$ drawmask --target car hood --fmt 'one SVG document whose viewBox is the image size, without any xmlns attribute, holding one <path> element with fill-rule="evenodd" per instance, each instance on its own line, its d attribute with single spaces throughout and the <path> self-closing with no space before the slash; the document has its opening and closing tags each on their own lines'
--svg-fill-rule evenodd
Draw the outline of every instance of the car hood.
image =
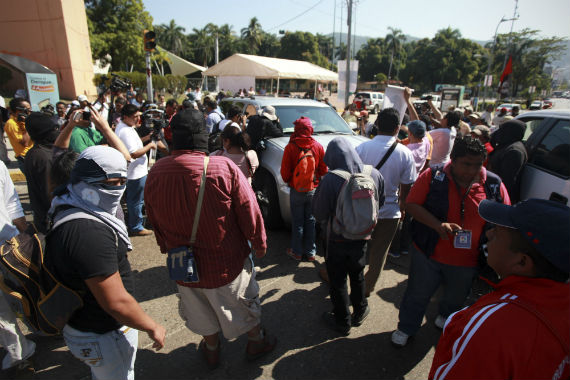
<svg viewBox="0 0 570 380">
<path fill-rule="evenodd" d="M 311 136 L 322 145 L 325 150 L 330 142 L 335 138 L 340 136 L 346 138 L 349 143 L 354 147 L 355 147 L 366 141 L 369 141 L 369 139 L 362 136 L 357 135 L 341 134 L 331 134 L 321 135 L 317 134 Z M 270 142 L 278 146 L 282 150 L 284 150 L 286 145 L 289 143 L 290 136 L 282 136 L 284 137 L 273 138 L 269 139 Z"/>
</svg>

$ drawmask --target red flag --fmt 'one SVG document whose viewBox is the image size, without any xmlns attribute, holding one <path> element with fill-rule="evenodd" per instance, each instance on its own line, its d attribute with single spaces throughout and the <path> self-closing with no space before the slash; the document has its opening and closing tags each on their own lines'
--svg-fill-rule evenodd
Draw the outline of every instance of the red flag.
<svg viewBox="0 0 570 380">
<path fill-rule="evenodd" d="M 509 55 L 508 61 L 500 78 L 499 92 L 501 92 L 502 86 L 505 81 L 512 72 L 512 56 Z"/>
</svg>

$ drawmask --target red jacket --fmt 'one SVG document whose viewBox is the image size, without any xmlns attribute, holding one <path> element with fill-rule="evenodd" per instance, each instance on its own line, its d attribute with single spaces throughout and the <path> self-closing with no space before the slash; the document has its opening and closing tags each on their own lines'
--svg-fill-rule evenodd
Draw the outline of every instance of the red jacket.
<svg viewBox="0 0 570 380">
<path fill-rule="evenodd" d="M 470 307 L 451 315 L 447 321 L 435 353 L 429 377 L 431 379 L 567 379 L 570 375 L 570 362 L 568 354 L 570 345 L 570 285 L 545 279 L 514 276 L 510 276 L 495 285 L 495 292 L 482 297 Z M 558 333 L 561 342 L 542 321 L 532 312 L 518 305 L 504 301 L 520 302 L 538 311 Z"/>
<path fill-rule="evenodd" d="M 315 171 L 316 181 L 315 187 L 319 184 L 320 178 L 326 174 L 328 169 L 323 159 L 325 152 L 321 144 L 311 137 L 313 131 L 312 127 L 304 125 L 296 125 L 294 133 L 291 136 L 289 142 L 285 148 L 281 165 L 281 174 L 283 181 L 287 183 L 291 186 L 291 182 L 295 168 L 297 164 L 297 160 L 300 153 L 300 148 L 306 149 L 310 148 L 313 153 L 316 163 L 316 167 Z"/>
</svg>

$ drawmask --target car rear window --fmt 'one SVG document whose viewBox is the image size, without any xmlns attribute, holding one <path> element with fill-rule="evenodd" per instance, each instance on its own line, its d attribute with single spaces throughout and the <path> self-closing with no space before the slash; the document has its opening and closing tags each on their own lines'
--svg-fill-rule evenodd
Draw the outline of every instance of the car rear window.
<svg viewBox="0 0 570 380">
<path fill-rule="evenodd" d="M 368 99 L 370 99 L 370 94 L 366 93 L 358 93 L 354 96 L 356 97 L 360 97 Z"/>
<path fill-rule="evenodd" d="M 566 178 L 570 177 L 570 162 L 568 158 L 570 155 L 570 120 L 559 120 L 550 130 L 536 148 L 529 160 L 529 163 Z"/>
</svg>

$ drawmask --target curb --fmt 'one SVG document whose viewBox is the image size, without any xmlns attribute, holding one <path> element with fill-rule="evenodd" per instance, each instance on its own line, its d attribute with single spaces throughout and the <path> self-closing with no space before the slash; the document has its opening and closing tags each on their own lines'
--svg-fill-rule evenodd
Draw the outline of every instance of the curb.
<svg viewBox="0 0 570 380">
<path fill-rule="evenodd" d="M 26 181 L 26 177 L 25 176 L 19 169 L 14 169 L 16 170 L 10 170 L 10 176 L 12 180 L 12 182 L 16 183 L 17 182 L 24 182 Z"/>
</svg>

